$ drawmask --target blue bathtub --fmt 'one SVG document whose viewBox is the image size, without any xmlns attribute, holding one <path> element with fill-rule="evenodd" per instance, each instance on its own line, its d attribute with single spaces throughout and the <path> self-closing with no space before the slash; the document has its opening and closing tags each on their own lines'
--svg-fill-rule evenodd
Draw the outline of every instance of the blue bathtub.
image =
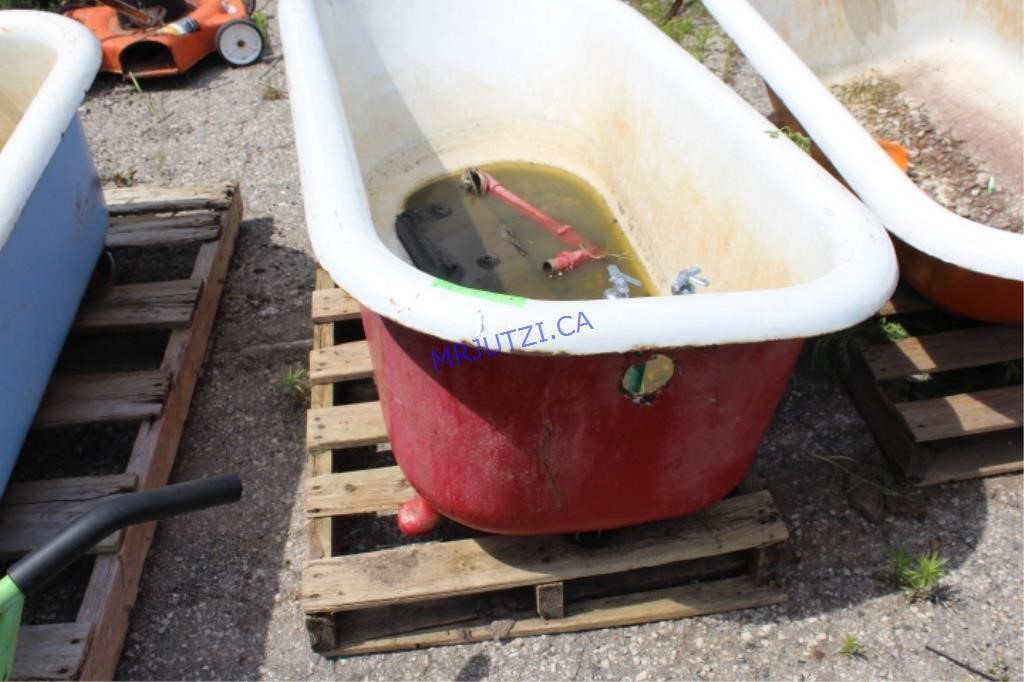
<svg viewBox="0 0 1024 682">
<path fill-rule="evenodd" d="M 93 36 L 75 22 L 53 14 L 21 11 L 0 11 L 0 64 L 5 64 L 0 83 L 0 492 L 5 488 L 72 322 L 91 273 L 102 250 L 109 219 L 97 174 L 76 112 L 99 66 L 100 50 Z"/>
</svg>

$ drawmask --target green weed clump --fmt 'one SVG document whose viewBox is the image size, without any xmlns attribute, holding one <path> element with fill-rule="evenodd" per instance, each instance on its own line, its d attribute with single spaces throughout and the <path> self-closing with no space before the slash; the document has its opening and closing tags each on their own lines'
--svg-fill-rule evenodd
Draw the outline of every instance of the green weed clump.
<svg viewBox="0 0 1024 682">
<path fill-rule="evenodd" d="M 846 637 L 839 651 L 840 654 L 849 657 L 863 657 L 863 648 L 861 643 L 856 635 L 850 634 L 846 636 Z"/>
<path fill-rule="evenodd" d="M 268 39 L 268 19 L 266 14 L 261 11 L 255 11 L 250 15 L 250 19 L 255 23 L 258 29 L 265 40 Z"/>
<path fill-rule="evenodd" d="M 699 61 L 704 63 L 709 55 L 709 42 L 716 32 L 711 25 L 698 26 L 692 17 L 701 17 L 701 24 L 708 15 L 702 4 L 691 0 L 684 2 L 680 12 L 674 16 L 666 18 L 672 3 L 655 0 L 644 0 L 634 5 L 638 10 L 669 37 L 687 50 Z"/>
<path fill-rule="evenodd" d="M 886 317 L 882 317 L 879 321 L 880 329 L 886 340 L 893 342 L 905 339 L 910 337 L 910 333 L 906 329 L 900 322 L 890 321 Z"/>
<path fill-rule="evenodd" d="M 812 146 L 811 138 L 799 131 L 795 131 L 786 126 L 784 126 L 777 130 L 773 130 L 765 131 L 771 138 L 776 139 L 783 135 L 789 139 L 807 154 L 811 154 Z"/>
<path fill-rule="evenodd" d="M 309 381 L 308 372 L 303 368 L 299 366 L 293 366 L 286 370 L 282 377 L 281 382 L 283 390 L 290 401 L 297 407 L 304 407 L 307 402 L 307 393 Z"/>
<path fill-rule="evenodd" d="M 709 52 L 709 43 L 713 33 L 712 27 L 704 26 L 697 30 L 693 39 L 687 49 L 696 59 L 702 63 L 706 62 Z"/>
<path fill-rule="evenodd" d="M 942 580 L 946 575 L 947 560 L 939 556 L 935 551 L 912 556 L 900 547 L 891 552 L 890 564 L 882 573 L 881 577 L 887 583 L 903 591 L 911 602 L 932 599 L 936 594 Z"/>
<path fill-rule="evenodd" d="M 867 320 L 850 328 L 814 339 L 811 348 L 811 364 L 817 371 L 828 374 L 837 369 L 844 373 L 849 370 L 852 346 L 860 336 L 871 342 L 877 343 L 885 341 L 895 342 L 912 336 L 901 323 L 882 317 Z"/>
</svg>

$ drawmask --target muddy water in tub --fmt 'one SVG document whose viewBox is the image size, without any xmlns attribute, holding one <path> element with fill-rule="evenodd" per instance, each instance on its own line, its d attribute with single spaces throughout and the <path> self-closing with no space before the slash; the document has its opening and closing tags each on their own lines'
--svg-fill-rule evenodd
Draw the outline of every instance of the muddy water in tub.
<svg viewBox="0 0 1024 682">
<path fill-rule="evenodd" d="M 470 195 L 460 186 L 461 172 L 446 176 L 416 190 L 406 201 L 398 220 L 399 232 L 417 267 L 464 286 L 538 299 L 563 300 L 601 298 L 610 287 L 608 265 L 615 265 L 626 275 L 640 282 L 630 286 L 630 297 L 652 295 L 656 290 L 609 208 L 593 188 L 574 175 L 552 167 L 526 163 L 496 163 L 479 167 L 509 190 L 561 223 L 571 225 L 585 240 L 584 244 L 603 256 L 552 276 L 544 271 L 545 262 L 563 252 L 578 250 L 580 245 L 573 245 L 499 199 L 493 191 L 485 196 Z M 408 238 L 414 239 L 419 245 L 409 250 Z"/>
</svg>

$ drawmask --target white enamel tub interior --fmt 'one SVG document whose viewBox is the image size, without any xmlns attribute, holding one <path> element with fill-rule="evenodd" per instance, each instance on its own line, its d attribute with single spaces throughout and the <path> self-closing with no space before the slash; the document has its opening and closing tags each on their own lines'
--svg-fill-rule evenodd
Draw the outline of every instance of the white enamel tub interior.
<svg viewBox="0 0 1024 682">
<path fill-rule="evenodd" d="M 891 244 L 874 215 L 786 138 L 767 134 L 773 126 L 635 11 L 617 0 L 497 0 L 493 2 L 290 0 L 279 7 L 308 231 L 317 257 L 337 283 L 368 308 L 407 327 L 450 341 L 463 341 L 561 316 L 568 307 L 585 313 L 599 333 L 558 338 L 522 352 L 593 354 L 644 348 L 707 345 L 807 337 L 847 327 L 876 312 L 892 292 L 897 276 Z M 411 191 L 440 175 L 475 165 L 504 160 L 536 162 L 560 167 L 584 179 L 604 197 L 663 295 L 680 269 L 698 264 L 712 284 L 699 295 L 567 302 L 529 300 L 513 306 L 436 286 L 434 279 L 411 266 L 395 235 L 394 219 Z"/>
<path fill-rule="evenodd" d="M 90 33 L 75 22 L 51 13 L 19 11 L 0 12 L 0 207 L 0 492 L 5 486 L 103 244 L 108 221 L 101 188 L 76 111 L 99 68 L 100 46 Z"/>
<path fill-rule="evenodd" d="M 708 0 L 704 3 L 848 183 L 896 237 L 925 254 L 987 276 L 1024 281 L 1024 237 L 965 219 L 935 203 L 895 166 L 867 132 L 826 87 L 873 70 L 897 82 L 910 97 L 923 103 L 935 123 L 947 128 L 992 171 L 1000 186 L 1022 190 L 1022 150 L 1024 146 L 1024 5 L 1018 0 L 749 0 Z"/>
</svg>

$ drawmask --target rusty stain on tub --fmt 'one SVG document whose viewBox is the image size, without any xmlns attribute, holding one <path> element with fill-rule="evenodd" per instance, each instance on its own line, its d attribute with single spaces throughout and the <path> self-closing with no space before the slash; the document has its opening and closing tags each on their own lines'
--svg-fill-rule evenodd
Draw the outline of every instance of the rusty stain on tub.
<svg viewBox="0 0 1024 682">
<path fill-rule="evenodd" d="M 560 510 L 562 507 L 562 502 L 560 493 L 550 465 L 550 451 L 554 433 L 554 427 L 552 423 L 549 419 L 545 419 L 543 425 L 540 441 L 539 453 L 542 466 L 550 487 L 555 496 L 556 505 Z"/>
</svg>

